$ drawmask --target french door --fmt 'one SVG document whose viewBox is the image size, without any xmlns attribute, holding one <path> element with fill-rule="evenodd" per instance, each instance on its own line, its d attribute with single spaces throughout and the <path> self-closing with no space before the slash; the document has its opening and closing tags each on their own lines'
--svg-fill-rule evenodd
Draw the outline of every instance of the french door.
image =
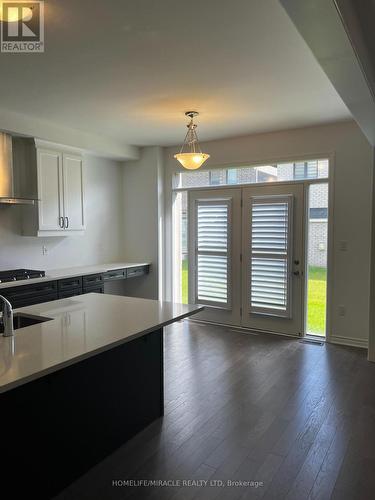
<svg viewBox="0 0 375 500">
<path fill-rule="evenodd" d="M 242 236 L 242 326 L 292 335 L 301 335 L 303 331 L 303 292 L 304 288 L 303 243 L 303 185 L 299 184 L 251 187 L 243 189 Z"/>
<path fill-rule="evenodd" d="M 199 319 L 227 324 L 241 324 L 241 289 L 239 285 L 241 278 L 241 269 L 239 257 L 241 250 L 241 188 L 236 189 L 224 189 L 189 191 L 188 210 L 189 232 L 188 240 L 189 262 L 189 303 L 198 303 L 207 305 L 205 310 L 199 314 Z"/>
<path fill-rule="evenodd" d="M 189 282 L 189 302 L 205 304 L 207 308 L 199 315 L 199 319 L 292 335 L 301 335 L 303 331 L 304 275 L 303 221 L 304 217 L 303 184 L 256 186 L 242 188 L 189 191 Z"/>
</svg>

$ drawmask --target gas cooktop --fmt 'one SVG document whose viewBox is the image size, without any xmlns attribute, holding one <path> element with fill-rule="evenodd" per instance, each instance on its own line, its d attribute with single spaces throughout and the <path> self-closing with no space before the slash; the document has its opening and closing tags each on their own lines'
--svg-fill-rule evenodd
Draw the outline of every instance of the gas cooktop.
<svg viewBox="0 0 375 500">
<path fill-rule="evenodd" d="M 22 280 L 26 280 L 34 278 L 45 277 L 45 271 L 34 270 L 24 269 L 15 269 L 17 270 L 12 270 L 0 271 L 0 283 L 5 283 L 9 282 Z"/>
</svg>

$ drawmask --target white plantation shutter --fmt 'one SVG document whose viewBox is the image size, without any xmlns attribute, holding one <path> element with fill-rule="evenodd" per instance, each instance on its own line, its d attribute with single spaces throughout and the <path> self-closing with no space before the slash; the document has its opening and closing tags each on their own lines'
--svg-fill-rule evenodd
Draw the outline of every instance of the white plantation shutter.
<svg viewBox="0 0 375 500">
<path fill-rule="evenodd" d="M 196 272 L 195 283 L 195 294 L 196 302 L 209 305 L 214 305 L 225 308 L 229 307 L 230 303 L 230 290 L 228 284 L 230 281 L 229 271 L 230 243 L 230 232 L 231 202 L 227 198 L 226 200 L 196 200 L 195 211 L 195 236 L 196 240 L 195 265 Z"/>
<path fill-rule="evenodd" d="M 268 197 L 252 197 L 250 205 L 250 219 L 251 223 L 250 232 L 250 284 L 249 303 L 251 313 L 265 314 L 290 318 L 291 309 L 291 287 L 290 278 L 292 230 L 293 195 L 281 196 L 276 195 Z"/>
</svg>

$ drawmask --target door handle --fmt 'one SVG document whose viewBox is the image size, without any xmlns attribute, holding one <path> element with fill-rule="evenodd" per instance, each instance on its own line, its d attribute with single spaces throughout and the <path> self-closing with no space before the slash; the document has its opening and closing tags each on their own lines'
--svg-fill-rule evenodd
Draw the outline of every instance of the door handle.
<svg viewBox="0 0 375 500">
<path fill-rule="evenodd" d="M 293 275 L 298 276 L 300 275 L 300 272 L 299 271 L 295 271 L 294 270 Z"/>
<path fill-rule="evenodd" d="M 69 227 L 69 218 L 67 217 L 65 217 L 66 223 L 65 227 L 66 227 L 67 230 Z"/>
<path fill-rule="evenodd" d="M 59 226 L 62 228 L 64 228 L 64 217 L 59 217 Z"/>
</svg>

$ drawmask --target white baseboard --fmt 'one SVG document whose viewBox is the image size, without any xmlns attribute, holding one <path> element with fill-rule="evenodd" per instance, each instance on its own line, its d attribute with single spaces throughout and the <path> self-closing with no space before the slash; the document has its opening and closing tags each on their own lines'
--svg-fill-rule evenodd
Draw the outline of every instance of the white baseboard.
<svg viewBox="0 0 375 500">
<path fill-rule="evenodd" d="M 288 335 L 275 332 L 267 332 L 259 330 L 254 329 L 244 328 L 240 326 L 236 326 L 204 320 L 197 319 L 193 317 L 188 317 L 187 321 L 195 323 L 215 325 L 220 326 L 233 330 L 247 332 L 255 334 L 270 334 L 282 336 L 286 337 L 285 336 L 296 339 L 302 339 L 307 337 L 301 337 Z M 348 337 L 344 337 L 336 335 L 331 335 L 326 338 L 314 337 L 318 340 L 336 344 L 367 349 L 368 349 L 368 340 Z"/>
<path fill-rule="evenodd" d="M 331 343 L 349 346 L 363 348 L 367 349 L 368 347 L 368 340 L 366 339 L 362 339 L 346 337 L 339 336 L 335 335 L 332 335 L 326 340 Z"/>
</svg>

